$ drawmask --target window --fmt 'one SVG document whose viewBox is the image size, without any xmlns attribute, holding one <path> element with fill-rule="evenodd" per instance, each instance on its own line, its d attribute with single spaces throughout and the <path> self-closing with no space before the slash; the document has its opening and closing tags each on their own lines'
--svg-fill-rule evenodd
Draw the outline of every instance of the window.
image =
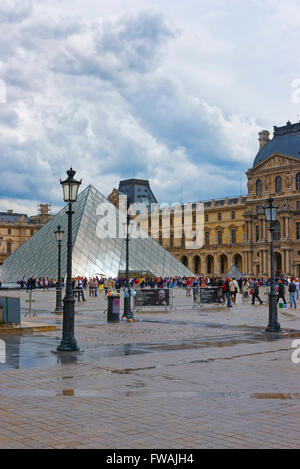
<svg viewBox="0 0 300 469">
<path fill-rule="evenodd" d="M 32 236 L 34 234 L 34 230 L 32 228 L 30 231 L 30 235 Z"/>
<path fill-rule="evenodd" d="M 181 247 L 184 248 L 185 248 L 185 236 L 183 233 L 181 241 Z"/>
<path fill-rule="evenodd" d="M 255 230 L 256 235 L 255 237 L 256 241 L 259 241 L 260 237 L 260 232 L 259 234 L 260 229 L 259 225 L 256 225 Z"/>
<path fill-rule="evenodd" d="M 282 180 L 281 176 L 277 176 L 275 179 L 275 192 L 278 193 L 282 193 Z"/>
<path fill-rule="evenodd" d="M 170 248 L 173 248 L 174 246 L 174 235 L 172 232 L 170 235 Z"/>
<path fill-rule="evenodd" d="M 208 214 L 205 214 L 205 222 L 208 222 L 209 220 L 209 218 Z"/>
<path fill-rule="evenodd" d="M 231 232 L 231 242 L 232 244 L 236 244 L 236 231 L 234 228 Z"/>
<path fill-rule="evenodd" d="M 209 245 L 209 232 L 205 232 L 205 245 Z"/>
<path fill-rule="evenodd" d="M 221 221 L 222 219 L 222 213 L 218 213 L 218 220 Z"/>
<path fill-rule="evenodd" d="M 8 228 L 8 235 L 12 234 L 11 233 L 11 228 Z"/>
<path fill-rule="evenodd" d="M 222 231 L 218 231 L 218 244 L 221 245 L 222 245 Z"/>
<path fill-rule="evenodd" d="M 300 173 L 297 173 L 296 178 L 296 190 L 300 190 Z"/>
<path fill-rule="evenodd" d="M 9 242 L 7 242 L 7 254 L 10 254 L 12 251 L 12 244 L 9 240 Z"/>
<path fill-rule="evenodd" d="M 193 222 L 195 225 L 196 221 L 196 215 L 194 215 L 193 218 Z"/>
<path fill-rule="evenodd" d="M 299 240 L 300 240 L 300 222 L 297 222 L 296 225 L 296 239 Z M 299 253 L 298 254 L 299 256 Z"/>
<path fill-rule="evenodd" d="M 297 201 L 296 204 L 296 210 L 300 210 L 300 201 Z"/>
<path fill-rule="evenodd" d="M 262 195 L 262 183 L 261 179 L 258 179 L 256 182 L 256 195 L 258 196 Z"/>
<path fill-rule="evenodd" d="M 159 244 L 162 245 L 162 236 L 160 233 L 159 238 Z"/>
<path fill-rule="evenodd" d="M 281 238 L 281 226 L 279 221 L 277 221 L 274 223 L 274 227 L 273 238 L 275 241 L 279 241 Z"/>
<path fill-rule="evenodd" d="M 236 215 L 235 211 L 232 211 L 231 216 L 231 217 L 233 221 L 236 217 Z"/>
</svg>

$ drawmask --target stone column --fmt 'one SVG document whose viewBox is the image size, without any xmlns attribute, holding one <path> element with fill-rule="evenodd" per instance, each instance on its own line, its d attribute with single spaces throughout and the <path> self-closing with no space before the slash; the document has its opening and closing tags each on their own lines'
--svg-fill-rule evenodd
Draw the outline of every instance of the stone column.
<svg viewBox="0 0 300 469">
<path fill-rule="evenodd" d="M 252 253 L 250 250 L 248 254 L 249 266 L 249 273 L 253 273 L 252 270 Z"/>
<path fill-rule="evenodd" d="M 288 248 L 286 251 L 286 274 L 289 274 L 291 272 L 290 265 L 290 251 Z"/>
<path fill-rule="evenodd" d="M 266 225 L 266 221 L 264 217 L 263 222 L 263 240 L 266 241 L 267 237 Z"/>
<path fill-rule="evenodd" d="M 281 250 L 282 258 L 282 270 L 285 275 L 286 273 L 286 250 L 284 249 Z M 275 271 L 276 269 L 276 263 L 275 265 Z"/>
<path fill-rule="evenodd" d="M 213 273 L 217 274 L 215 275 L 220 275 L 220 270 L 219 261 L 218 257 L 219 257 L 217 254 L 213 256 L 214 258 L 214 270 L 213 268 L 214 272 Z"/>
</svg>

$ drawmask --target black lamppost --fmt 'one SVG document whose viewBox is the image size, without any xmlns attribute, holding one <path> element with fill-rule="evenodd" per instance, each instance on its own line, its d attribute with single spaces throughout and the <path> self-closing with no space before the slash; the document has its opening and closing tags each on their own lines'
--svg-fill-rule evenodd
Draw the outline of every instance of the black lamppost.
<svg viewBox="0 0 300 469">
<path fill-rule="evenodd" d="M 63 188 L 64 201 L 68 204 L 68 210 L 66 213 L 68 216 L 68 230 L 67 253 L 67 269 L 66 292 L 63 302 L 64 303 L 63 310 L 63 331 L 62 340 L 57 349 L 59 351 L 80 351 L 74 336 L 74 312 L 75 300 L 73 296 L 72 283 L 72 216 L 74 212 L 72 209 L 72 204 L 76 202 L 79 187 L 82 181 L 76 181 L 74 178 L 75 172 L 72 168 L 67 172 L 68 178 L 64 181 L 60 181 Z"/>
<path fill-rule="evenodd" d="M 134 319 L 133 314 L 131 310 L 131 292 L 129 280 L 129 243 L 130 239 L 129 235 L 130 217 L 129 211 L 130 203 L 128 199 L 127 200 L 126 225 L 126 277 L 125 281 L 124 304 L 124 313 L 123 317 L 124 317 L 128 320 L 126 321 L 131 321 Z"/>
<path fill-rule="evenodd" d="M 278 321 L 277 298 L 278 297 L 275 288 L 274 262 L 273 234 L 275 229 L 275 224 L 277 212 L 277 207 L 273 205 L 273 198 L 270 196 L 267 201 L 268 203 L 264 208 L 267 222 L 271 223 L 269 228 L 270 234 L 270 238 L 271 274 L 270 284 L 269 303 L 269 321 L 268 326 L 266 330 L 268 332 L 280 332 L 280 325 Z"/>
<path fill-rule="evenodd" d="M 57 227 L 57 231 L 54 232 L 58 246 L 58 278 L 56 292 L 56 307 L 54 313 L 55 314 L 62 314 L 63 312 L 62 299 L 62 294 L 61 273 L 61 247 L 63 239 L 64 231 L 61 230 L 61 226 L 60 225 Z"/>
</svg>

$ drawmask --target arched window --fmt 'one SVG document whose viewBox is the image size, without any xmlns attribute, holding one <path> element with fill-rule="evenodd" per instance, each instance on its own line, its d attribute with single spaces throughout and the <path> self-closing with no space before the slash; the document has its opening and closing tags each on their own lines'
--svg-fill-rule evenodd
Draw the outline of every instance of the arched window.
<svg viewBox="0 0 300 469">
<path fill-rule="evenodd" d="M 282 180 L 281 176 L 277 176 L 275 179 L 275 192 L 278 193 L 282 193 Z"/>
<path fill-rule="evenodd" d="M 262 183 L 261 179 L 258 179 L 256 182 L 256 195 L 258 196 L 262 195 Z"/>
<path fill-rule="evenodd" d="M 182 260 L 183 265 L 187 267 L 188 265 L 188 260 L 186 256 L 184 256 L 183 255 Z"/>
<path fill-rule="evenodd" d="M 279 221 L 278 220 L 274 222 L 274 228 L 273 237 L 274 241 L 279 241 L 281 238 L 281 225 Z"/>
<path fill-rule="evenodd" d="M 296 190 L 300 190 L 300 173 L 297 173 L 296 176 Z"/>
<path fill-rule="evenodd" d="M 214 262 L 213 263 L 214 259 L 213 258 L 210 254 L 207 259 L 207 272 L 208 274 L 212 274 L 212 273 Z"/>
<path fill-rule="evenodd" d="M 195 274 L 199 274 L 200 272 L 199 273 L 200 268 L 199 270 L 200 264 L 200 258 L 199 256 L 195 256 L 194 259 L 194 272 Z"/>
</svg>

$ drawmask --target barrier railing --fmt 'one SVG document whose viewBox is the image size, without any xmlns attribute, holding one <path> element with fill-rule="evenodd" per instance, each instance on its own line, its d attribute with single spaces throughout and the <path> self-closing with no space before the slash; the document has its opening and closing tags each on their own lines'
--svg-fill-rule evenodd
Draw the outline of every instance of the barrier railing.
<svg viewBox="0 0 300 469">
<path fill-rule="evenodd" d="M 224 305 L 226 302 L 226 298 L 224 292 L 221 287 L 217 286 L 208 286 L 204 287 L 198 287 L 196 290 L 194 287 L 193 292 L 194 302 L 193 309 L 199 309 L 204 308 L 205 305 L 209 305 L 220 306 Z"/>
<path fill-rule="evenodd" d="M 133 311 L 135 312 L 142 311 L 146 308 L 153 308 L 160 309 L 163 307 L 165 311 L 172 311 L 176 310 L 175 301 L 175 293 L 173 288 L 140 288 L 135 290 L 135 294 L 133 297 Z"/>
</svg>

